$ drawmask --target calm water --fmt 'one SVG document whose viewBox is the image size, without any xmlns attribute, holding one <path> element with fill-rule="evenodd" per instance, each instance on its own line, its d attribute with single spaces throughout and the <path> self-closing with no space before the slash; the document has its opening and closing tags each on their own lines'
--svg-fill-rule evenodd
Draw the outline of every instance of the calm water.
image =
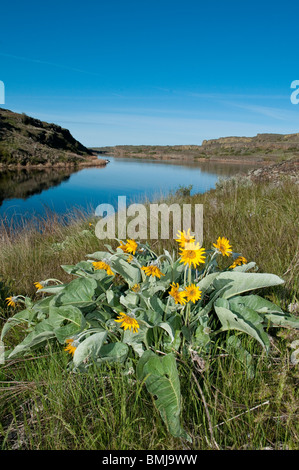
<svg viewBox="0 0 299 470">
<path fill-rule="evenodd" d="M 139 202 L 146 197 L 151 200 L 159 195 L 166 194 L 177 189 L 181 186 L 193 186 L 191 193 L 198 192 L 202 193 L 214 187 L 219 177 L 229 177 L 241 171 L 247 171 L 253 167 L 247 164 L 211 163 L 180 163 L 169 161 L 159 161 L 131 159 L 116 159 L 108 157 L 110 161 L 105 168 L 87 168 L 71 173 L 65 169 L 24 170 L 0 173 L 0 217 L 9 221 L 20 216 L 29 218 L 35 215 L 44 215 L 47 210 L 62 214 L 74 208 L 83 208 L 89 211 L 94 210 L 100 203 L 110 203 L 116 207 L 118 196 L 127 196 L 127 204 L 133 202 Z"/>
</svg>

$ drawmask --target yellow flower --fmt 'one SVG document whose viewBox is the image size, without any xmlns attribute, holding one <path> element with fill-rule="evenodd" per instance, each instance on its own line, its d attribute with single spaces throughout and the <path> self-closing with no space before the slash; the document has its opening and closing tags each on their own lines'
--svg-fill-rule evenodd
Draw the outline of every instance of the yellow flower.
<svg viewBox="0 0 299 470">
<path fill-rule="evenodd" d="M 134 255 L 135 255 L 137 247 L 138 247 L 137 242 L 136 244 L 135 240 L 128 240 L 127 238 L 127 242 L 125 245 L 121 240 L 120 244 L 121 242 L 120 246 L 117 247 L 121 249 L 125 252 L 123 253 L 131 253 Z"/>
<path fill-rule="evenodd" d="M 239 265 L 242 265 L 247 263 L 247 259 L 244 257 L 241 256 L 237 257 L 229 268 L 233 269 L 234 268 Z"/>
<path fill-rule="evenodd" d="M 185 245 L 190 243 L 194 243 L 195 241 L 195 240 L 194 236 L 190 234 L 190 227 L 187 231 L 186 233 L 184 229 L 181 233 L 181 231 L 178 231 L 177 237 L 179 237 L 175 240 L 180 244 L 181 248 L 185 248 Z"/>
<path fill-rule="evenodd" d="M 129 255 L 127 260 L 128 264 L 129 262 L 130 264 L 133 259 L 133 255 Z"/>
<path fill-rule="evenodd" d="M 186 287 L 185 289 L 187 301 L 191 301 L 194 303 L 201 298 L 201 293 L 202 293 L 199 288 L 199 287 L 194 284 L 190 284 L 192 285 Z"/>
<path fill-rule="evenodd" d="M 126 244 L 123 243 L 123 241 L 120 241 L 120 245 L 116 248 L 119 248 L 123 250 L 125 253 L 126 251 Z"/>
<path fill-rule="evenodd" d="M 218 237 L 217 242 L 218 243 L 214 244 L 213 245 L 219 253 L 220 253 L 224 256 L 230 256 L 232 252 L 229 240 L 225 237 Z"/>
<path fill-rule="evenodd" d="M 39 290 L 42 289 L 44 287 L 44 283 L 42 282 L 35 282 L 34 285 L 38 291 Z"/>
<path fill-rule="evenodd" d="M 122 324 L 120 326 L 126 330 L 128 329 L 134 333 L 137 333 L 139 328 L 139 325 L 136 319 L 128 315 L 123 312 L 120 312 L 119 315 L 116 320 L 113 321 L 117 322 Z"/>
<path fill-rule="evenodd" d="M 147 276 L 157 277 L 160 279 L 161 276 L 165 276 L 164 275 L 156 265 L 153 264 L 146 267 L 144 267 L 140 268 L 144 271 Z"/>
<path fill-rule="evenodd" d="M 178 283 L 172 283 L 171 285 L 171 289 L 169 293 L 169 295 L 173 297 L 175 301 L 176 305 L 177 304 L 185 305 L 186 303 L 187 302 L 185 296 L 186 298 L 187 293 L 184 291 L 179 291 L 179 287 L 180 288 Z"/>
<path fill-rule="evenodd" d="M 201 263 L 205 263 L 205 249 L 200 247 L 198 243 L 190 242 L 188 245 L 186 249 L 182 248 L 181 249 L 181 254 L 180 252 L 181 259 L 180 263 L 188 264 L 190 268 L 192 264 L 195 269 L 197 265 Z"/>
<path fill-rule="evenodd" d="M 136 252 L 136 250 L 138 246 L 136 242 L 134 241 L 136 240 L 127 240 L 127 245 L 126 243 L 127 248 L 127 252 L 130 253 L 132 253 L 134 255 Z"/>
<path fill-rule="evenodd" d="M 17 302 L 17 297 L 15 296 L 11 296 L 5 299 L 7 303 L 8 307 L 9 306 L 15 307 Z"/>
<path fill-rule="evenodd" d="M 140 291 L 140 284 L 136 284 L 132 287 L 132 291 L 136 293 Z"/>
<path fill-rule="evenodd" d="M 77 348 L 74 344 L 74 339 L 70 338 L 71 339 L 66 339 L 67 346 L 63 349 L 70 354 L 74 355 L 75 351 Z"/>
<path fill-rule="evenodd" d="M 114 274 L 111 269 L 110 265 L 103 261 L 99 261 L 97 262 L 93 262 L 94 269 L 99 270 L 104 269 L 107 273 L 109 275 L 114 275 Z"/>
</svg>

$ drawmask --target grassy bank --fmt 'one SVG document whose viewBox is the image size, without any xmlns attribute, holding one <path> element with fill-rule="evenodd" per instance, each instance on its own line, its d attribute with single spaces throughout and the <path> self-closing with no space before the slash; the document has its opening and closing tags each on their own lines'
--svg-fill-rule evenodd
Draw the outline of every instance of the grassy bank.
<svg viewBox="0 0 299 470">
<path fill-rule="evenodd" d="M 0 440 L 3 449 L 215 449 L 293 449 L 298 448 L 298 367 L 290 363 L 290 341 L 299 338 L 296 330 L 270 330 L 272 345 L 270 355 L 266 357 L 259 346 L 251 339 L 244 337 L 243 342 L 254 357 L 256 371 L 254 379 L 247 378 L 243 367 L 237 359 L 223 351 L 220 343 L 216 344 L 213 352 L 191 368 L 183 362 L 179 363 L 182 384 L 183 408 L 182 423 L 194 439 L 192 445 L 169 436 L 150 397 L 133 376 L 122 377 L 119 370 L 100 369 L 80 375 L 67 372 L 68 355 L 57 346 L 38 352 L 30 359 L 17 359 L 2 366 L 0 370 L 0 421 Z M 277 274 L 286 280 L 284 286 L 262 292 L 285 309 L 298 301 L 299 256 L 298 249 L 298 211 L 299 187 L 285 178 L 274 184 L 270 182 L 252 183 L 245 178 L 223 182 L 214 190 L 202 195 L 190 196 L 183 191 L 169 198 L 169 202 L 200 203 L 204 204 L 204 246 L 210 246 L 219 235 L 228 237 L 234 249 L 250 260 L 254 260 L 261 271 Z M 63 224 L 52 216 L 15 233 L 3 226 L 0 231 L 0 274 L 3 282 L 2 298 L 12 294 L 36 295 L 33 282 L 51 278 L 67 281 L 71 279 L 59 266 L 63 264 L 73 264 L 84 259 L 86 255 L 104 247 L 94 234 L 94 222 L 84 214 L 75 214 L 70 225 Z M 174 248 L 174 243 L 165 240 L 154 242 L 156 251 Z M 13 313 L 2 302 L 1 315 L 2 321 Z M 9 341 L 14 343 L 15 337 L 10 334 Z"/>
</svg>

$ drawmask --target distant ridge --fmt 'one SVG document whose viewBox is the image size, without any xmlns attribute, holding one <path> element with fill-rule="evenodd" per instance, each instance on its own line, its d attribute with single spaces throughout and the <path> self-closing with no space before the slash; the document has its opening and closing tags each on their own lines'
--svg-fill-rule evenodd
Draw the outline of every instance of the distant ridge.
<svg viewBox="0 0 299 470">
<path fill-rule="evenodd" d="M 210 160 L 233 161 L 264 162 L 274 162 L 293 157 L 299 156 L 299 133 L 291 134 L 272 134 L 258 134 L 253 137 L 241 137 L 233 136 L 207 140 L 203 140 L 202 145 L 149 146 L 145 145 L 138 145 L 134 146 L 126 145 L 120 145 L 113 147 L 94 147 L 92 150 L 104 155 L 112 154 L 116 157 L 122 157 L 133 156 L 136 158 L 142 158 L 188 160 Z"/>
</svg>

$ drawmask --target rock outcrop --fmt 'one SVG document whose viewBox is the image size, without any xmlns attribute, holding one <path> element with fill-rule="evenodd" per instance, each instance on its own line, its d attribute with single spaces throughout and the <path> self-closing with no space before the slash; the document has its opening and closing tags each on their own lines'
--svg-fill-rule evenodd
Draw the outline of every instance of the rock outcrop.
<svg viewBox="0 0 299 470">
<path fill-rule="evenodd" d="M 4 109 L 0 108 L 0 168 L 16 166 L 50 166 L 57 165 L 61 166 L 87 164 L 105 165 L 105 160 L 98 160 L 94 153 L 83 145 L 72 136 L 69 130 L 63 128 L 55 124 L 44 122 L 26 115 L 27 114 L 20 114 Z"/>
</svg>

